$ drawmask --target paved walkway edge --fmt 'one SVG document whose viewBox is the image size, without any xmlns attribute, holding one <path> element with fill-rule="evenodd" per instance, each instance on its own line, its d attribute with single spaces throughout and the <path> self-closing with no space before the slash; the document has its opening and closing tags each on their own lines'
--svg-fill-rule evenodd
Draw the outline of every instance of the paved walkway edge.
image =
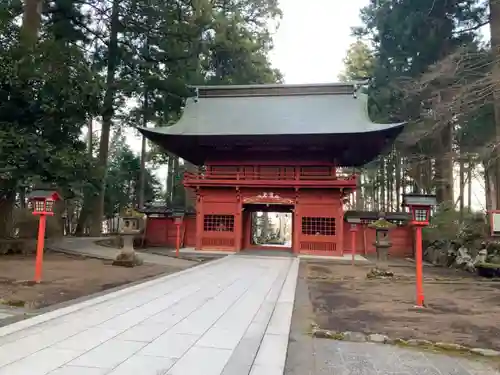
<svg viewBox="0 0 500 375">
<path fill-rule="evenodd" d="M 195 270 L 226 261 L 230 257 L 225 257 L 220 259 L 215 260 L 171 274 L 148 281 L 94 298 L 52 311 L 35 316 L 0 328 L 0 337 L 6 336 L 24 329 L 29 328 L 62 316 L 75 312 L 79 310 L 105 302 L 128 293 L 161 283 L 168 279 L 177 277 L 179 275 L 193 272 Z"/>
<path fill-rule="evenodd" d="M 250 375 L 284 374 L 291 326 L 291 321 L 293 312 L 300 260 L 295 258 L 290 267 L 287 276 L 270 320 L 251 370 Z"/>
<path fill-rule="evenodd" d="M 113 260 L 116 258 L 116 254 L 110 255 L 104 255 L 106 254 L 99 255 L 93 254 L 86 252 L 73 250 L 65 249 L 59 246 L 52 245 L 47 248 L 55 252 L 64 254 L 84 257 L 93 259 L 106 260 Z M 117 253 L 119 249 L 114 249 L 112 250 L 117 250 Z M 104 248 L 107 250 L 109 248 Z"/>
<path fill-rule="evenodd" d="M 278 299 L 283 287 L 292 263 L 291 261 L 287 268 L 282 271 L 275 280 L 248 328 L 233 352 L 224 369 L 221 375 L 249 375 L 266 331 L 267 330 Z"/>
</svg>

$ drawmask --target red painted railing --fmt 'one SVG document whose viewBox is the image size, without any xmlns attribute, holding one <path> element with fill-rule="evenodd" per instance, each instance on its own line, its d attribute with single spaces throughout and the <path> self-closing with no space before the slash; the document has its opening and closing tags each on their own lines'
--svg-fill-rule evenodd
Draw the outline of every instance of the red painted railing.
<svg viewBox="0 0 500 375">
<path fill-rule="evenodd" d="M 329 173 L 321 173 L 309 170 L 304 170 L 299 167 L 288 167 L 280 170 L 272 171 L 261 170 L 255 171 L 246 169 L 217 171 L 218 170 L 209 170 L 202 172 L 186 172 L 183 177 L 186 184 L 197 182 L 206 183 L 214 182 L 213 183 L 231 182 L 243 184 L 258 184 L 264 182 L 275 181 L 281 185 L 285 184 L 304 183 L 323 183 L 335 185 L 344 184 L 351 186 L 356 184 L 356 175 L 343 173 L 333 170 Z"/>
</svg>

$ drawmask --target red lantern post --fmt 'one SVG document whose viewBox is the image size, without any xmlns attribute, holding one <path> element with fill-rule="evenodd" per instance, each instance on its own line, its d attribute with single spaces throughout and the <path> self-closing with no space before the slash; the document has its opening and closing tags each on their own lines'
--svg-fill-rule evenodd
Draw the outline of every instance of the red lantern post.
<svg viewBox="0 0 500 375">
<path fill-rule="evenodd" d="M 356 239 L 357 233 L 361 224 L 361 219 L 357 213 L 353 212 L 350 213 L 346 213 L 345 218 L 345 219 L 350 225 L 349 231 L 350 231 L 351 242 L 350 246 L 351 250 L 351 264 L 353 265 L 355 264 L 356 248 Z"/>
<path fill-rule="evenodd" d="M 351 263 L 354 267 L 355 264 L 356 248 L 356 237 L 358 230 L 358 224 L 354 223 L 350 225 L 351 241 L 351 252 L 352 256 Z"/>
<path fill-rule="evenodd" d="M 43 264 L 44 244 L 46 228 L 46 222 L 47 216 L 54 216 L 54 203 L 62 198 L 60 196 L 56 191 L 42 190 L 35 190 L 29 194 L 28 198 L 30 201 L 33 211 L 33 215 L 39 216 L 39 225 L 37 239 L 37 245 L 34 282 L 41 283 Z"/>
<path fill-rule="evenodd" d="M 181 242 L 181 235 L 180 230 L 183 220 L 183 215 L 177 215 L 175 216 L 174 217 L 174 223 L 176 227 L 176 256 L 178 259 L 180 250 Z"/>
<path fill-rule="evenodd" d="M 416 254 L 415 252 L 416 268 L 416 307 L 425 307 L 424 299 L 423 284 L 423 260 L 422 237 L 422 228 L 429 225 L 431 207 L 436 206 L 436 197 L 433 195 L 411 194 L 403 194 L 403 206 L 409 207 L 412 217 L 411 223 L 415 228 Z"/>
</svg>

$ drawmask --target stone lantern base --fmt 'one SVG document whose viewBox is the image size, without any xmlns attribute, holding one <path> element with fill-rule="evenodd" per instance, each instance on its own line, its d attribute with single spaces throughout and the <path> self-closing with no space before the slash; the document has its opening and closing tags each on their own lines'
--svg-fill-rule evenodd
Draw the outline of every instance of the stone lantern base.
<svg viewBox="0 0 500 375">
<path fill-rule="evenodd" d="M 389 249 L 390 248 L 392 244 L 388 242 L 379 241 L 381 242 L 376 241 L 373 245 L 375 246 L 376 250 L 377 258 L 377 262 L 383 263 L 387 263 L 388 259 L 388 255 Z"/>
<path fill-rule="evenodd" d="M 137 266 L 144 264 L 143 263 L 142 259 L 138 256 L 133 247 L 133 241 L 134 235 L 122 235 L 123 241 L 123 247 L 121 251 L 113 262 L 112 264 L 115 266 L 129 267 L 131 268 Z"/>
</svg>

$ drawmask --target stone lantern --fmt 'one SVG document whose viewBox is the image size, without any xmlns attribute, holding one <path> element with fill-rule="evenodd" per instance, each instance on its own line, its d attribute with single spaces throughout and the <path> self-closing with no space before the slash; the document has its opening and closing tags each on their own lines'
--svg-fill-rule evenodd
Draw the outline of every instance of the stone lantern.
<svg viewBox="0 0 500 375">
<path fill-rule="evenodd" d="M 373 244 L 375 246 L 377 255 L 377 263 L 387 264 L 388 251 L 392 244 L 389 238 L 389 230 L 397 226 L 390 222 L 385 219 L 385 213 L 381 212 L 378 220 L 368 225 L 369 228 L 375 229 L 376 236 L 375 240 Z"/>
<path fill-rule="evenodd" d="M 113 265 L 128 267 L 133 267 L 142 264 L 142 261 L 135 251 L 133 246 L 134 238 L 141 230 L 141 218 L 136 216 L 128 215 L 127 213 L 119 218 L 119 234 L 121 239 L 123 239 L 123 246 L 121 251 L 113 262 Z"/>
</svg>

